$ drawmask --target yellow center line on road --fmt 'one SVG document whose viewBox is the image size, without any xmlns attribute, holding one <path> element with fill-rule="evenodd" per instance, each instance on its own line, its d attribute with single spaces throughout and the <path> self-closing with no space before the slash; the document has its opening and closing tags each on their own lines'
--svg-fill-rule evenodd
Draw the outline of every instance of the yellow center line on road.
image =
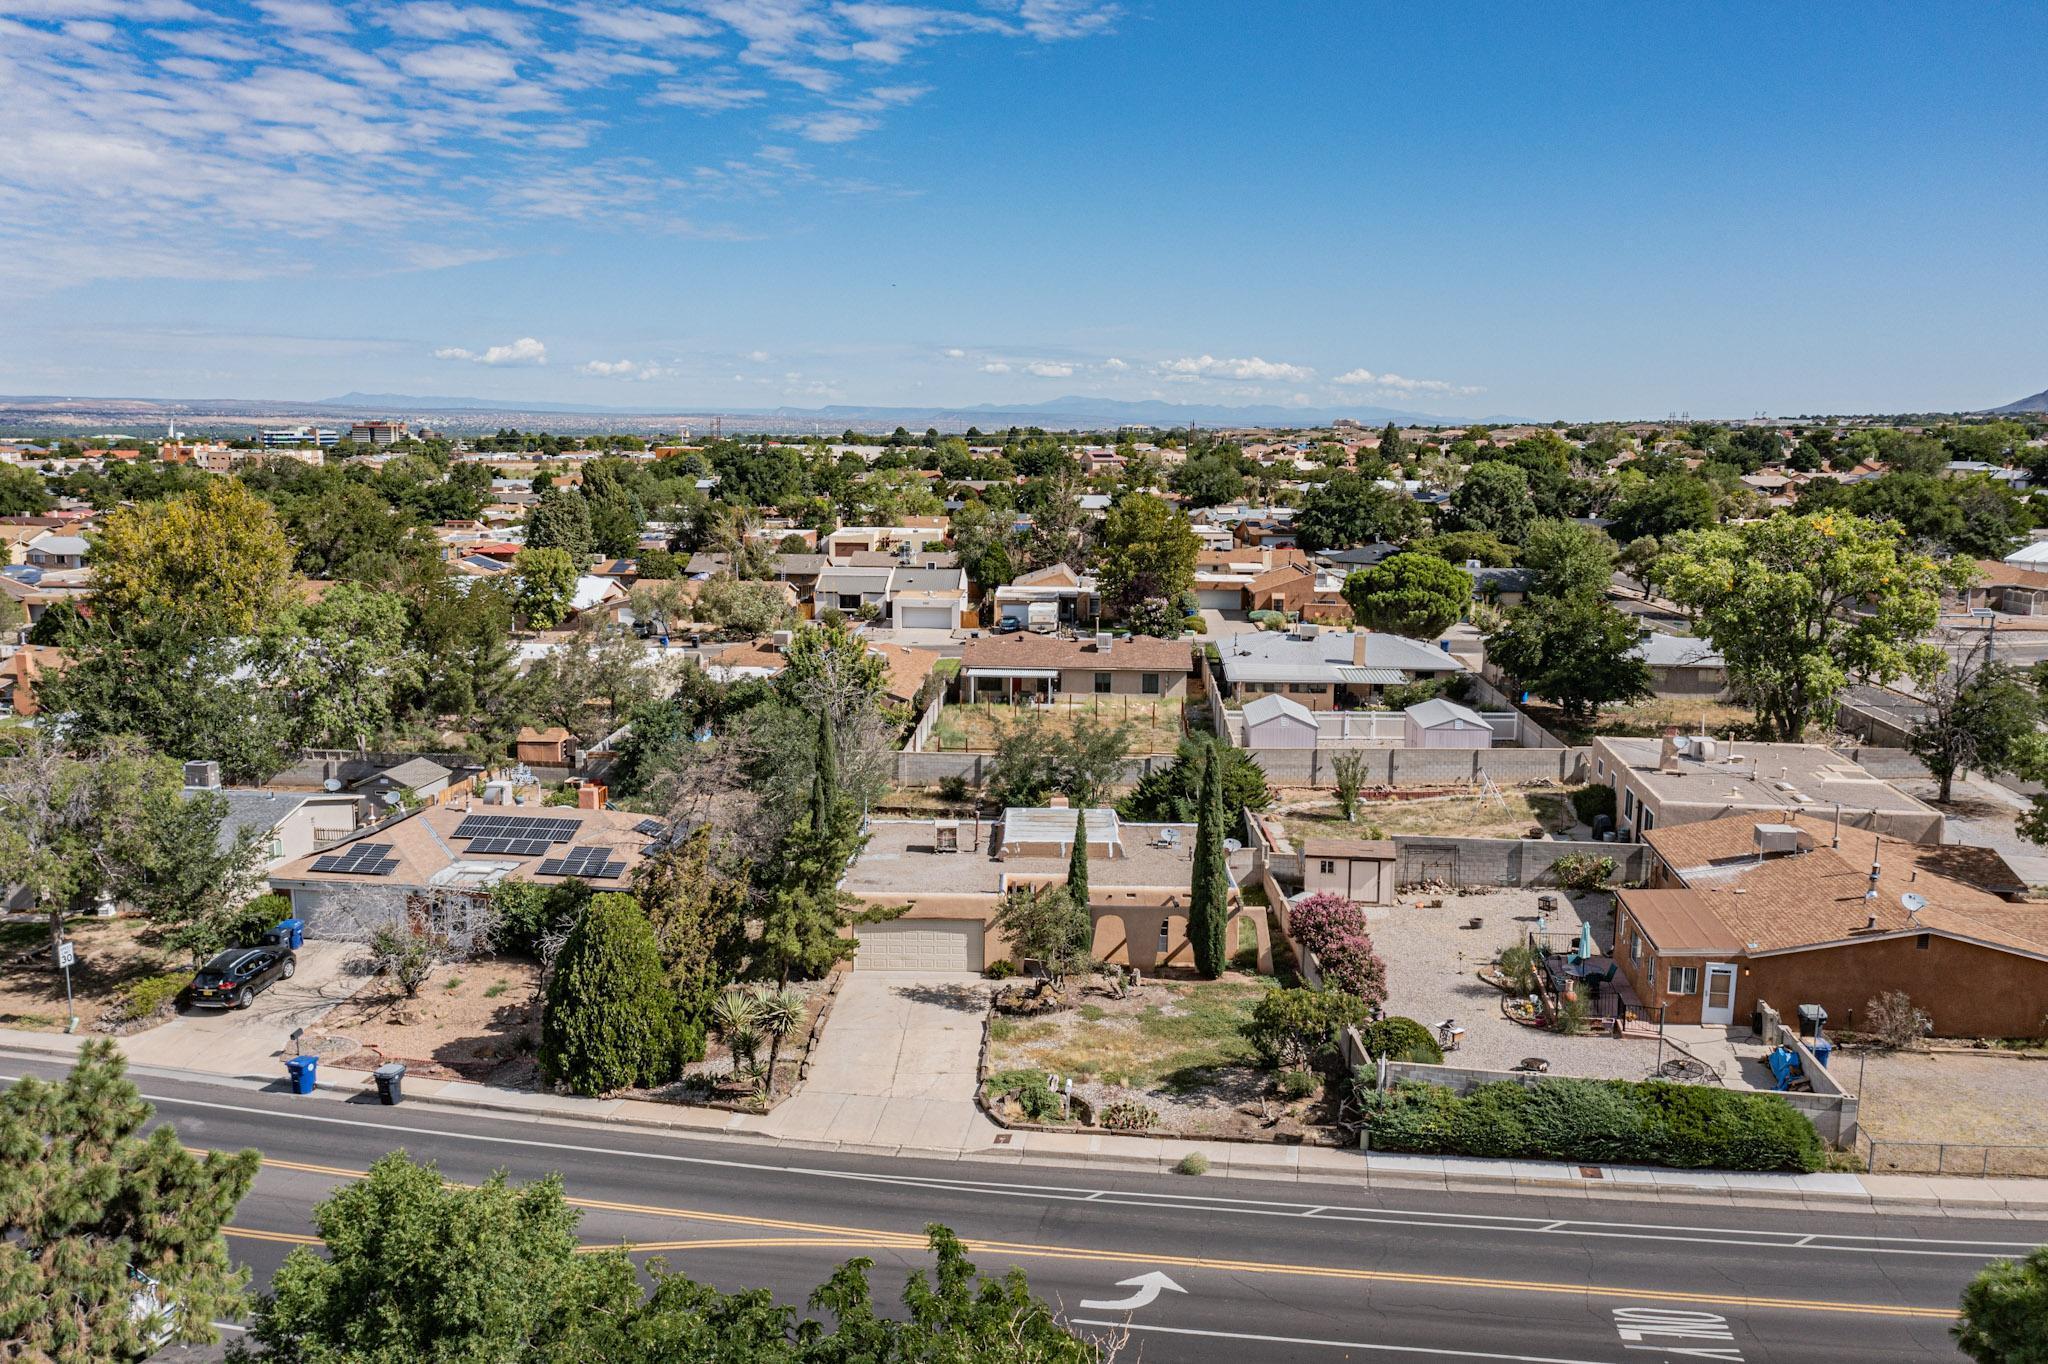
<svg viewBox="0 0 2048 1364">
<path fill-rule="evenodd" d="M 1124 1251 L 962 1238 L 969 1251 L 1024 1258 L 1166 1267 L 1415 1286 L 1681 1303 L 1742 1308 L 1816 1312 L 1896 1318 L 1950 1320 L 1957 1314 L 1950 1308 L 1639 1288 L 1199 1257 L 1144 1251 Z M 569 1197 L 568 1204 L 581 1208 L 793 1233 L 790 1237 L 586 1245 L 581 1250 L 672 1251 L 776 1245 L 917 1252 L 926 1248 L 923 1235 L 683 1208 Z M 365 1178 L 369 1172 L 264 1158 L 266 1166 L 351 1179 Z M 227 1234 L 318 1244 L 318 1238 L 225 1229 Z"/>
</svg>

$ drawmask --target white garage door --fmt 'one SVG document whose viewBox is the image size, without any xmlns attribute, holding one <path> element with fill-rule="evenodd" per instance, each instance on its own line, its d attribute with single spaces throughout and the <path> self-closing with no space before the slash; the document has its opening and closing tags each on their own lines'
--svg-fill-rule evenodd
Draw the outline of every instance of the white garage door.
<svg viewBox="0 0 2048 1364">
<path fill-rule="evenodd" d="M 951 607 L 904 607 L 898 613 L 898 624 L 901 629 L 952 629 L 953 617 Z"/>
<path fill-rule="evenodd" d="M 1242 589 L 1232 588 L 1230 589 L 1208 589 L 1198 590 L 1197 597 L 1199 606 L 1204 609 L 1227 610 L 1236 610 L 1243 607 L 1244 597 Z"/>
<path fill-rule="evenodd" d="M 977 971 L 982 967 L 983 923 L 971 920 L 907 919 L 855 927 L 859 945 L 854 961 L 856 969 L 916 971 Z"/>
</svg>

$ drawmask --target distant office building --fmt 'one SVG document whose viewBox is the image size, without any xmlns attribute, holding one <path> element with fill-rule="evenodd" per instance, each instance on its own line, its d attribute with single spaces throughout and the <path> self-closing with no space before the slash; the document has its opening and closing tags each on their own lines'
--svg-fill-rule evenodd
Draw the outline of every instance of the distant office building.
<svg viewBox="0 0 2048 1364">
<path fill-rule="evenodd" d="M 354 422 L 349 433 L 349 438 L 353 443 L 377 446 L 388 446 L 408 438 L 408 428 L 406 422 L 390 421 Z"/>
<path fill-rule="evenodd" d="M 331 447 L 337 444 L 340 438 L 339 432 L 333 429 L 301 426 L 292 428 L 275 428 L 263 429 L 260 433 L 260 443 L 266 448 L 275 448 L 301 446 Z"/>
</svg>

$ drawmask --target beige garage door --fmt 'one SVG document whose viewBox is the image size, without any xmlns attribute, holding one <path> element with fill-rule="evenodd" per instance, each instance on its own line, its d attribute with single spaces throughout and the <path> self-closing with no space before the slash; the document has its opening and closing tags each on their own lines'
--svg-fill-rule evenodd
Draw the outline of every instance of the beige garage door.
<svg viewBox="0 0 2048 1364">
<path fill-rule="evenodd" d="M 982 967 L 983 925 L 980 921 L 917 919 L 856 926 L 859 947 L 854 960 L 855 969 L 913 971 L 978 971 Z"/>
</svg>

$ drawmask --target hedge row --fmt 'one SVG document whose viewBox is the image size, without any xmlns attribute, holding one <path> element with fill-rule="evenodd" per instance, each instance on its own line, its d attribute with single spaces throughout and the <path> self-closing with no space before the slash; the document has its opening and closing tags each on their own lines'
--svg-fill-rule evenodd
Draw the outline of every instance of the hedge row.
<svg viewBox="0 0 2048 1364">
<path fill-rule="evenodd" d="M 1752 1171 L 1817 1170 L 1823 1161 L 1823 1146 L 1809 1120 L 1777 1096 L 1671 1083 L 1567 1079 L 1482 1084 L 1463 1097 L 1440 1085 L 1404 1081 L 1376 1091 L 1361 1071 L 1355 1086 L 1373 1149 L 1516 1159 L 1545 1159 Z"/>
</svg>

